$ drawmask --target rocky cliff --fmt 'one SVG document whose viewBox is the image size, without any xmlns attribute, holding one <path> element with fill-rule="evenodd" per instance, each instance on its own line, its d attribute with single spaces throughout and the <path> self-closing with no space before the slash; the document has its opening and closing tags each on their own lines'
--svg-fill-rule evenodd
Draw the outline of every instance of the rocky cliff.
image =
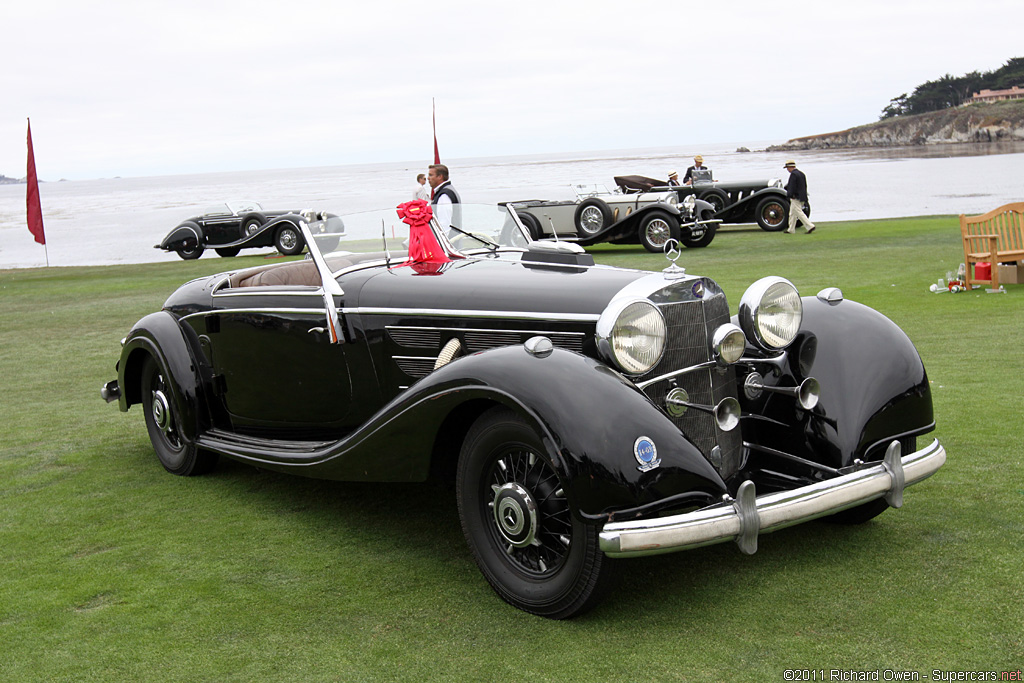
<svg viewBox="0 0 1024 683">
<path fill-rule="evenodd" d="M 842 131 L 792 139 L 783 144 L 769 147 L 767 151 L 830 149 L 861 147 L 885 147 L 934 144 L 1024 141 L 1024 100 L 1006 102 L 974 104 L 920 115 L 896 117 Z"/>
</svg>

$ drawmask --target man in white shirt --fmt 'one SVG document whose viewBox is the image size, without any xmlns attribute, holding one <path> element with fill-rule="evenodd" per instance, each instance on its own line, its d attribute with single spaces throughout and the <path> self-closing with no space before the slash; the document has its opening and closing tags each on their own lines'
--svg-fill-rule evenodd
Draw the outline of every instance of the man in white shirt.
<svg viewBox="0 0 1024 683">
<path fill-rule="evenodd" d="M 430 191 L 426 184 L 426 175 L 422 173 L 417 175 L 417 185 L 414 190 L 413 195 L 413 200 L 419 200 L 430 201 Z"/>
</svg>

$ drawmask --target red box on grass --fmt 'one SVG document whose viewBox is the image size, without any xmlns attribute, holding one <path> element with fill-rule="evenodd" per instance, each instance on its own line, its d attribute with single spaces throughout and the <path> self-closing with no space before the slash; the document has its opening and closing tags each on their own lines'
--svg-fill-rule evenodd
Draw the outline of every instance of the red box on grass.
<svg viewBox="0 0 1024 683">
<path fill-rule="evenodd" d="M 986 262 L 979 262 L 974 265 L 974 280 L 991 280 L 991 264 Z"/>
</svg>

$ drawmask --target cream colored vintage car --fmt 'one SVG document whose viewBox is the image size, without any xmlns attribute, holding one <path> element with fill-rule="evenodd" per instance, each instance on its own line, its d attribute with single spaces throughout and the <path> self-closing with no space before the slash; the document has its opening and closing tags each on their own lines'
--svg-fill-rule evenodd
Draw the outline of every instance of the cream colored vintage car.
<svg viewBox="0 0 1024 683">
<path fill-rule="evenodd" d="M 602 185 L 572 185 L 576 196 L 574 200 L 556 201 L 526 200 L 509 203 L 535 240 L 553 237 L 574 241 L 583 246 L 604 242 L 621 243 L 641 243 L 649 252 L 661 252 L 669 239 L 675 239 L 688 247 L 705 247 L 713 241 L 718 221 L 709 219 L 714 207 L 693 197 L 681 201 L 675 192 L 647 192 L 637 193 L 609 192 Z"/>
</svg>

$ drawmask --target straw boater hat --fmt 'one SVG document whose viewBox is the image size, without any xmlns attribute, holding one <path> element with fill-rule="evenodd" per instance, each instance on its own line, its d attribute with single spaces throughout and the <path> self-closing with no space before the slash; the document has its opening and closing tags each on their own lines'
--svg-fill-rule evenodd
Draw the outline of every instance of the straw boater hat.
<svg viewBox="0 0 1024 683">
<path fill-rule="evenodd" d="M 783 168 L 793 167 L 795 168 L 797 163 L 793 160 L 787 160 Z"/>
<path fill-rule="evenodd" d="M 672 170 L 668 175 L 669 178 L 677 177 L 678 173 L 674 170 Z"/>
<path fill-rule="evenodd" d="M 697 162 L 703 163 L 703 158 L 701 155 L 697 155 L 694 157 L 694 161 Z"/>
</svg>

